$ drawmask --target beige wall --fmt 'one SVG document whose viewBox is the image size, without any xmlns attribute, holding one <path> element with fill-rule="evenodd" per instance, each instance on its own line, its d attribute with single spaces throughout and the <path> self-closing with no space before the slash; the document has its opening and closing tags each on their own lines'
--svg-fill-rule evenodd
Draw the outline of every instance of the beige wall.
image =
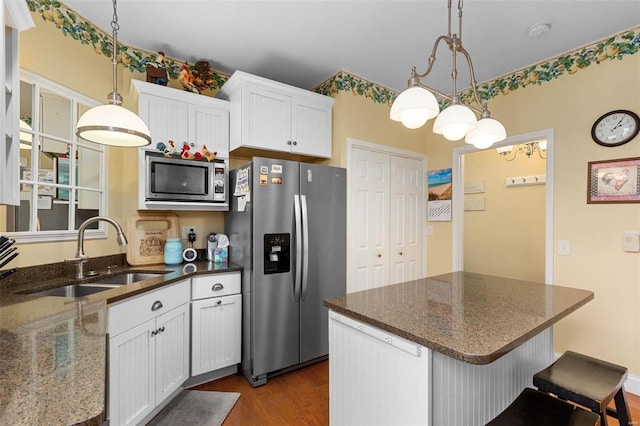
<svg viewBox="0 0 640 426">
<path fill-rule="evenodd" d="M 619 61 L 609 61 L 547 83 L 518 90 L 492 100 L 490 106 L 493 115 L 504 123 L 510 136 L 550 128 L 555 129 L 556 154 L 554 195 L 555 209 L 554 247 L 558 240 L 570 240 L 571 256 L 554 256 L 555 284 L 585 288 L 595 292 L 595 300 L 560 322 L 555 329 L 555 350 L 560 352 L 570 348 L 628 366 L 631 374 L 640 375 L 640 255 L 621 252 L 621 241 L 624 230 L 640 230 L 640 204 L 604 205 L 587 205 L 585 201 L 587 161 L 640 156 L 640 137 L 618 148 L 602 148 L 591 141 L 590 128 L 595 118 L 609 110 L 624 108 L 640 112 L 640 55 L 636 54 Z M 429 170 L 451 167 L 453 147 L 463 144 L 449 142 L 432 134 L 430 122 L 421 130 L 409 131 L 388 120 L 388 106 L 375 104 L 363 97 L 341 92 L 336 98 L 334 113 L 334 157 L 329 163 L 344 166 L 346 161 L 345 140 L 350 137 L 426 153 Z M 21 63 L 23 67 L 102 101 L 111 89 L 111 67 L 108 59 L 93 53 L 91 49 L 63 36 L 52 24 L 43 23 L 41 17 L 33 15 L 38 28 L 24 32 L 21 37 Z M 135 155 L 123 149 L 111 149 L 109 156 L 109 214 L 123 223 L 136 207 L 137 165 Z M 451 222 L 428 223 L 434 234 L 428 238 L 427 272 L 432 275 L 451 271 Z M 18 266 L 32 265 L 56 261 L 72 255 L 75 249 L 72 242 L 21 245 Z M 205 232 L 222 230 L 222 213 L 180 213 L 182 223 L 191 222 L 198 227 L 201 238 Z M 86 251 L 91 256 L 120 252 L 111 234 L 111 239 L 88 242 Z M 129 72 L 122 72 L 120 91 L 125 97 L 125 106 L 135 110 L 129 94 Z"/>
<path fill-rule="evenodd" d="M 521 153 L 511 161 L 507 161 L 493 149 L 465 155 L 464 168 L 465 182 L 484 181 L 485 191 L 480 194 L 465 194 L 465 200 L 485 199 L 485 210 L 464 212 L 464 270 L 468 271 L 542 282 L 545 282 L 545 185 L 506 187 L 505 182 L 506 178 L 522 176 L 545 175 L 546 162 L 535 153 L 530 159 Z"/>
<path fill-rule="evenodd" d="M 632 55 L 620 60 L 608 61 L 539 86 L 528 87 L 494 99 L 490 104 L 492 114 L 504 123 L 510 136 L 551 128 L 555 130 L 554 239 L 554 284 L 587 289 L 595 292 L 595 300 L 564 319 L 555 328 L 555 349 L 558 353 L 568 349 L 580 351 L 627 366 L 631 374 L 640 376 L 640 254 L 622 252 L 622 239 L 624 230 L 640 230 L 640 204 L 609 204 L 591 205 L 586 203 L 587 162 L 601 160 L 634 157 L 640 157 L 640 136 L 623 146 L 612 148 L 601 147 L 591 140 L 590 130 L 594 120 L 605 112 L 616 109 L 627 109 L 640 112 L 640 55 Z M 557 256 L 557 240 L 569 240 L 571 249 L 570 256 Z"/>
</svg>

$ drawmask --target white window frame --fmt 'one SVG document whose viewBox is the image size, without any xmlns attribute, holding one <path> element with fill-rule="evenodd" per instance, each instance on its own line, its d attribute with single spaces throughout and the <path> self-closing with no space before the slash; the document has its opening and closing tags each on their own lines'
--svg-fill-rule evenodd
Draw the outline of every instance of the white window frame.
<svg viewBox="0 0 640 426">
<path fill-rule="evenodd" d="M 108 181 L 107 177 L 108 149 L 101 145 L 96 149 L 95 144 L 90 146 L 84 143 L 73 132 L 69 141 L 49 135 L 42 135 L 49 139 L 72 144 L 71 153 L 81 148 L 102 152 L 102 160 L 100 166 L 100 188 L 83 187 L 77 186 L 75 173 L 70 173 L 70 200 L 75 198 L 74 192 L 78 190 L 96 192 L 100 193 L 99 200 L 100 205 L 99 216 L 108 216 Z M 77 104 L 83 104 L 91 108 L 102 104 L 95 100 L 29 71 L 20 68 L 20 80 L 33 85 L 37 96 L 41 88 L 55 92 L 68 98 L 72 101 L 71 116 L 71 128 L 74 129 L 79 118 Z M 76 240 L 78 231 L 73 229 L 65 230 L 9 232 L 8 235 L 20 243 L 35 243 L 61 241 Z M 98 239 L 107 237 L 107 228 L 105 222 L 99 222 L 99 229 L 87 229 L 85 233 L 85 239 Z M 37 218 L 37 191 L 31 191 L 30 229 L 34 229 Z M 39 141 L 41 135 L 39 131 L 40 108 L 38 104 L 33 112 L 33 141 Z M 71 228 L 72 216 L 75 211 L 74 203 L 70 203 L 67 218 L 68 228 Z M 38 167 L 38 156 L 37 151 L 32 154 L 32 159 L 36 171 Z M 19 184 L 35 184 L 35 181 L 24 181 L 20 175 Z M 71 159 L 70 167 L 72 171 L 76 163 L 74 158 Z M 34 179 L 38 179 L 36 173 Z M 80 226 L 79 222 L 75 227 Z"/>
</svg>

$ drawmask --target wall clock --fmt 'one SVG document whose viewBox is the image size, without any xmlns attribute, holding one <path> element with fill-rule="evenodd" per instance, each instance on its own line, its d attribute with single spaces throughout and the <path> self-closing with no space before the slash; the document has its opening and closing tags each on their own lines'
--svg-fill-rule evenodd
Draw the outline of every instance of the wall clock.
<svg viewBox="0 0 640 426">
<path fill-rule="evenodd" d="M 636 113 L 626 110 L 615 110 L 607 113 L 598 118 L 594 123 L 591 130 L 591 135 L 593 139 L 597 144 L 608 147 L 612 147 L 622 145 L 635 138 L 640 129 L 640 118 Z"/>
</svg>

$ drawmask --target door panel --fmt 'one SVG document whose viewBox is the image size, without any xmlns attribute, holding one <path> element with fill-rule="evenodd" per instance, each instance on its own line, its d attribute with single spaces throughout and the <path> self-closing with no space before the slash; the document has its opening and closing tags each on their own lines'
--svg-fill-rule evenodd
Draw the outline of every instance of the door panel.
<svg viewBox="0 0 640 426">
<path fill-rule="evenodd" d="M 392 175 L 390 189 L 392 204 L 390 219 L 392 230 L 390 237 L 391 241 L 390 258 L 393 265 L 390 283 L 396 283 L 422 278 L 422 270 L 420 266 L 424 260 L 423 247 L 423 228 L 425 219 L 424 202 L 424 174 L 421 160 L 391 155 L 390 160 Z"/>
<path fill-rule="evenodd" d="M 353 148 L 350 165 L 351 192 L 349 196 L 353 206 L 349 213 L 349 231 L 350 239 L 349 256 L 352 256 L 351 267 L 348 273 L 347 288 L 348 292 L 359 291 L 388 284 L 388 267 L 389 181 L 389 155 L 358 148 Z"/>
</svg>

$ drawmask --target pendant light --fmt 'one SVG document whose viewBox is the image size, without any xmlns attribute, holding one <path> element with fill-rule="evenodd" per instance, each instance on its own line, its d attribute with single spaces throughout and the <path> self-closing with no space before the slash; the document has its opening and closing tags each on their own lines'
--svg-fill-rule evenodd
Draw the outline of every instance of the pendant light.
<svg viewBox="0 0 640 426">
<path fill-rule="evenodd" d="M 462 45 L 462 16 L 463 0 L 458 0 L 458 34 L 451 34 L 452 10 L 452 0 L 448 0 L 448 33 L 437 38 L 432 49 L 432 53 L 428 60 L 428 68 L 423 74 L 419 74 L 413 66 L 407 88 L 393 102 L 390 113 L 390 119 L 401 122 L 407 127 L 413 129 L 420 127 L 431 118 L 436 117 L 433 127 L 433 133 L 441 134 L 448 140 L 455 141 L 465 138 L 465 142 L 473 145 L 480 149 L 487 148 L 493 144 L 506 138 L 506 130 L 500 122 L 491 118 L 486 102 L 480 101 L 477 91 L 474 69 L 470 55 Z M 436 60 L 436 53 L 440 42 L 445 42 L 452 53 L 452 59 L 453 65 L 451 75 L 453 86 L 452 95 L 447 95 L 422 83 L 421 79 L 429 75 Z M 458 52 L 463 55 L 468 65 L 470 75 L 472 96 L 471 101 L 476 103 L 480 108 L 462 102 L 457 92 L 457 56 Z M 440 113 L 436 95 L 451 102 L 449 106 Z M 477 120 L 476 113 L 480 115 L 481 119 Z"/>
<path fill-rule="evenodd" d="M 133 147 L 147 146 L 152 142 L 149 130 L 143 120 L 134 113 L 122 106 L 122 97 L 117 91 L 117 33 L 119 29 L 116 0 L 113 0 L 113 18 L 111 23 L 113 48 L 112 54 L 113 74 L 113 92 L 108 95 L 108 104 L 92 108 L 82 115 L 77 124 L 77 136 L 88 141 L 110 146 Z"/>
</svg>

